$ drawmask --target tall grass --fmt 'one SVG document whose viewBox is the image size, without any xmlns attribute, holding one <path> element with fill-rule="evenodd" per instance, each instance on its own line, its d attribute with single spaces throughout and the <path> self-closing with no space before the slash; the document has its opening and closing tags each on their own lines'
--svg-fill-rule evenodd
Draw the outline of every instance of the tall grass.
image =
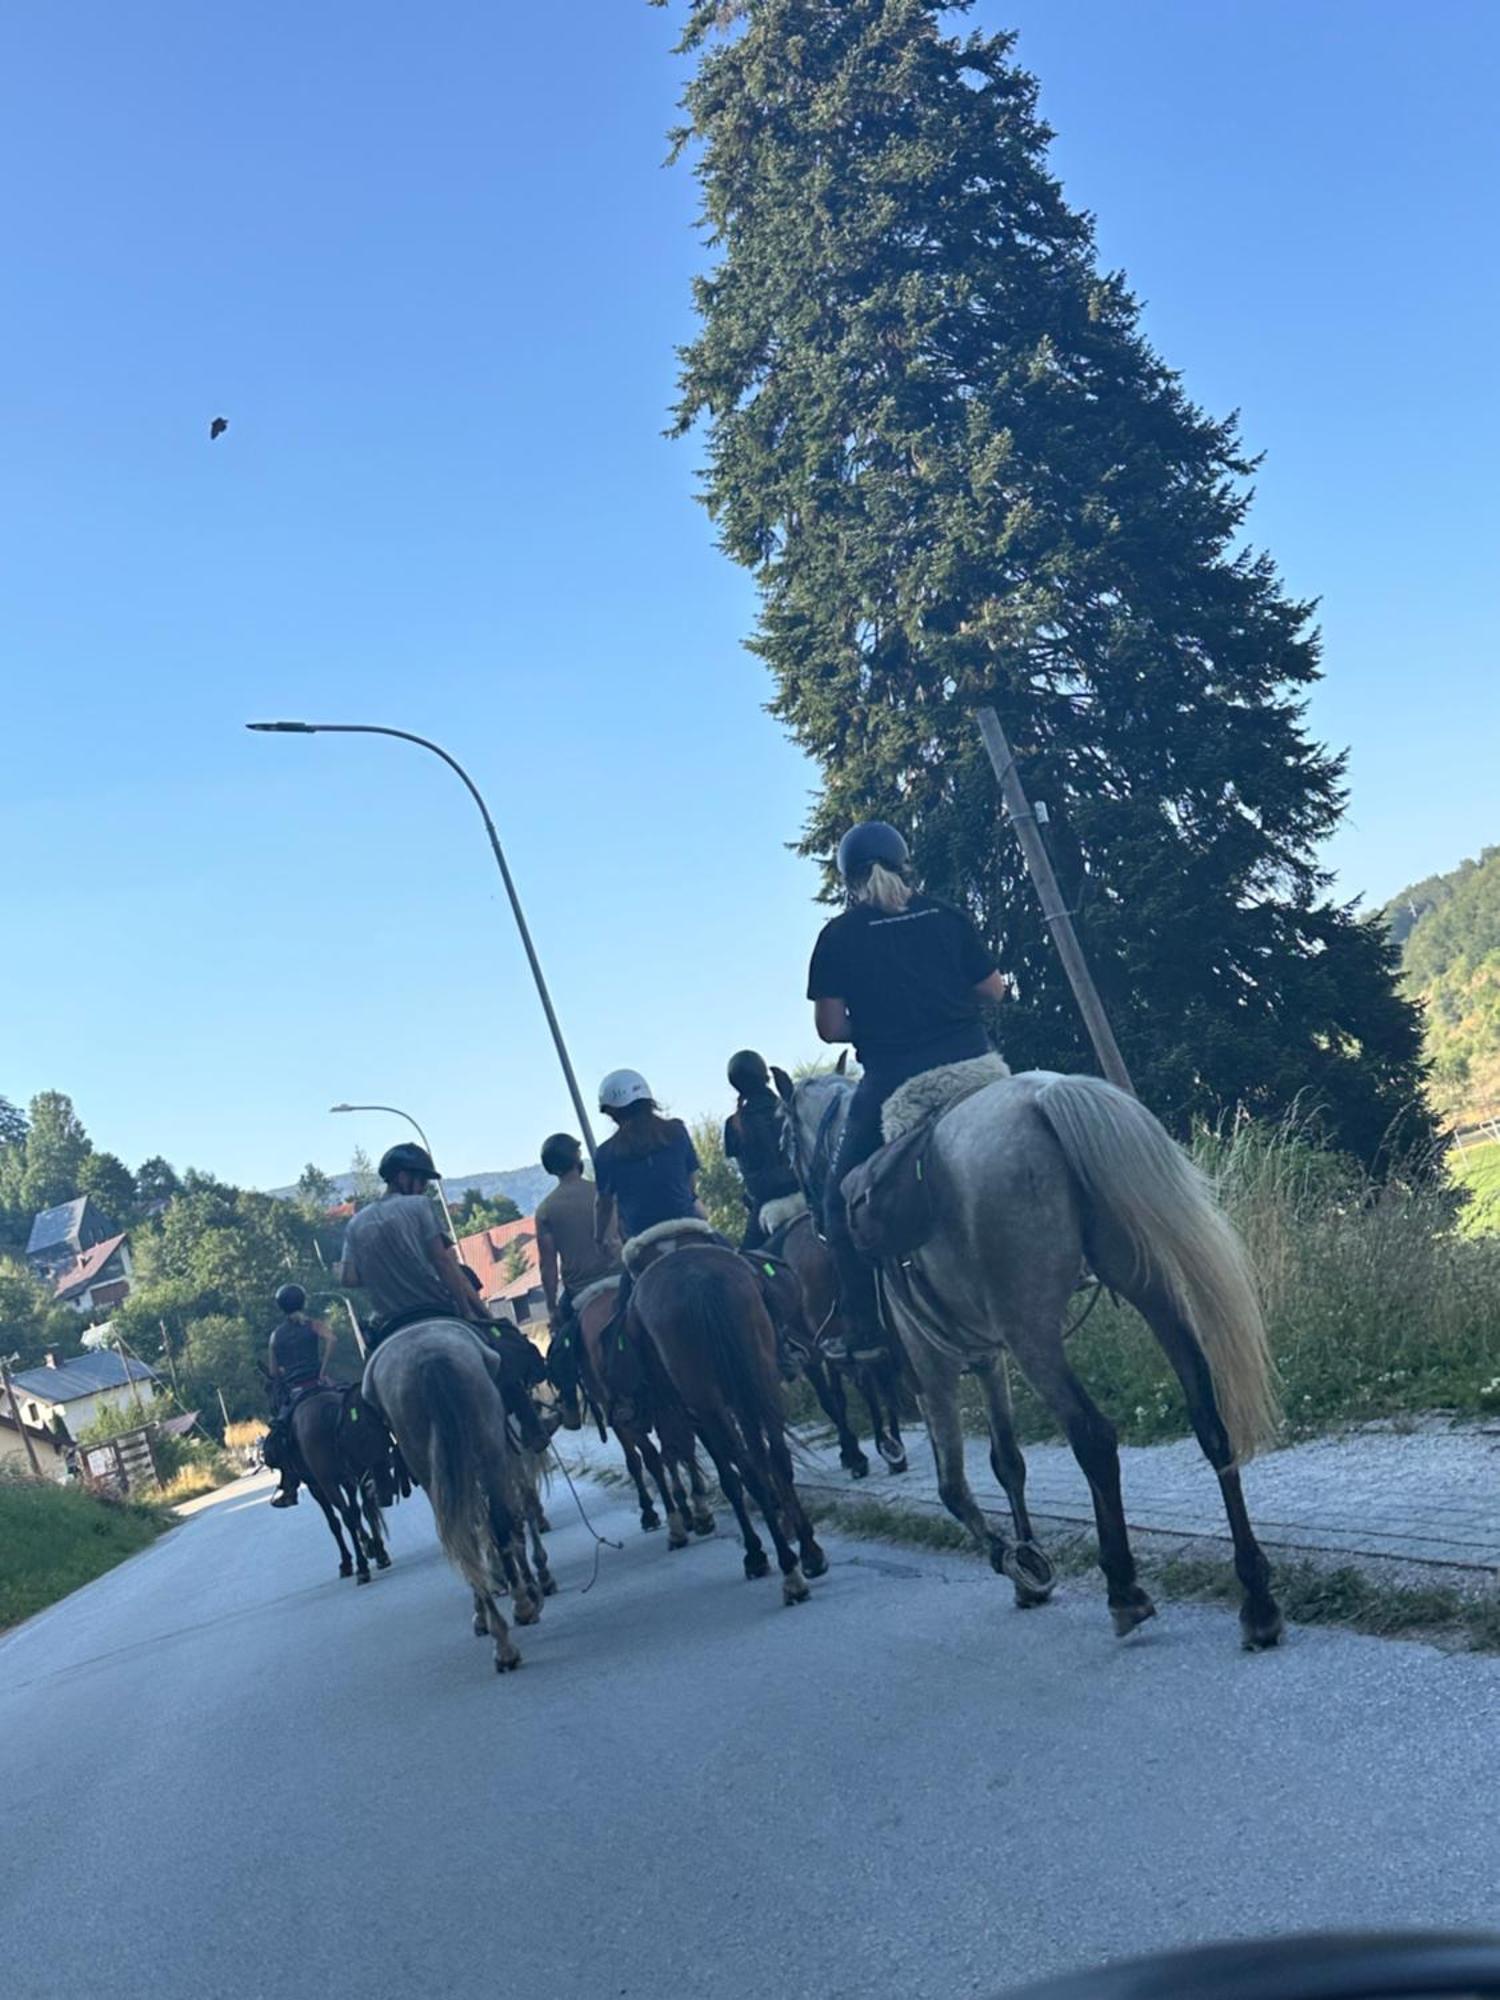
<svg viewBox="0 0 1500 2000">
<path fill-rule="evenodd" d="M 1201 1134 L 1193 1147 L 1248 1245 L 1259 1282 L 1291 1436 L 1346 1422 L 1438 1410 L 1471 1414 L 1500 1407 L 1500 1237 L 1466 1234 L 1453 1218 L 1451 1195 L 1439 1185 L 1377 1185 L 1350 1162 L 1319 1147 L 1307 1125 L 1291 1120 L 1273 1128 L 1245 1122 L 1227 1131 Z M 1147 1442 L 1182 1434 L 1188 1429 L 1181 1394 L 1158 1345 L 1133 1310 L 1103 1296 L 1070 1343 L 1070 1357 L 1097 1400 L 1132 1441 Z M 1027 1388 L 1017 1383 L 1017 1416 L 1026 1436 L 1053 1435 L 1052 1421 Z"/>
<path fill-rule="evenodd" d="M 0 1630 L 25 1618 L 100 1575 L 150 1543 L 167 1522 L 151 1509 L 108 1500 L 76 1486 L 64 1487 L 51 1482 L 0 1476 Z"/>
</svg>

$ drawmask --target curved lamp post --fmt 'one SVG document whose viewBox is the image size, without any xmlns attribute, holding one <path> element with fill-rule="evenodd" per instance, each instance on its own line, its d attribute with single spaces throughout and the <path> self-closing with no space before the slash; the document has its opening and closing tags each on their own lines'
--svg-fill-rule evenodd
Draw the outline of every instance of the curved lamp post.
<svg viewBox="0 0 1500 2000">
<path fill-rule="evenodd" d="M 456 759 L 438 744 L 413 733 L 385 726 L 336 724 L 312 724 L 298 721 L 248 722 L 248 730 L 272 733 L 348 733 L 381 735 L 414 744 L 439 757 L 463 783 L 480 812 L 526 956 L 590 1159 L 595 1155 L 595 1144 L 589 1118 L 525 917 L 491 814 L 477 786 Z"/>
<path fill-rule="evenodd" d="M 435 1159 L 429 1140 L 417 1120 L 410 1114 L 398 1108 L 387 1105 L 340 1103 L 329 1108 L 332 1113 L 381 1112 L 398 1117 L 412 1126 L 429 1158 Z M 446 1219 L 450 1236 L 456 1244 L 458 1240 L 451 1211 L 440 1175 L 436 1182 L 438 1197 Z"/>
</svg>

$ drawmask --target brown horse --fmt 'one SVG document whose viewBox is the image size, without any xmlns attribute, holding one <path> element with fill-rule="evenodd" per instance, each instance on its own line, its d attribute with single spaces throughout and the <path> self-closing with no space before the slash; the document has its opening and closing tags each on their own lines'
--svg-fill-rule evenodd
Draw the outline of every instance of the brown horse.
<svg viewBox="0 0 1500 2000">
<path fill-rule="evenodd" d="M 645 1481 L 648 1474 L 660 1496 L 668 1527 L 668 1548 L 686 1548 L 691 1534 L 713 1535 L 716 1525 L 705 1482 L 695 1454 L 692 1427 L 684 1412 L 673 1403 L 659 1409 L 643 1394 L 637 1357 L 623 1342 L 615 1325 L 619 1278 L 602 1280 L 582 1292 L 575 1306 L 578 1340 L 579 1385 L 604 1434 L 606 1423 L 618 1439 L 638 1499 L 642 1529 L 651 1533 L 663 1525 Z M 576 1408 L 569 1427 L 578 1428 Z M 684 1471 L 692 1498 L 683 1485 Z"/>
<path fill-rule="evenodd" d="M 869 1412 L 876 1449 L 892 1474 L 910 1469 L 900 1426 L 902 1390 L 900 1365 L 894 1354 L 870 1365 L 830 1359 L 823 1348 L 825 1340 L 843 1341 L 846 1330 L 841 1308 L 836 1268 L 830 1251 L 806 1207 L 778 1229 L 763 1250 L 742 1253 L 774 1290 L 778 1290 L 777 1262 L 789 1272 L 795 1296 L 787 1302 L 797 1345 L 806 1350 L 801 1369 L 837 1436 L 840 1464 L 856 1479 L 867 1477 L 871 1464 L 850 1421 L 846 1377 L 856 1384 Z"/>
<path fill-rule="evenodd" d="M 380 1501 L 382 1488 L 389 1498 L 392 1488 L 392 1441 L 377 1413 L 364 1403 L 357 1386 L 316 1388 L 302 1395 L 293 1408 L 290 1420 L 291 1437 L 306 1475 L 308 1489 L 323 1512 L 340 1550 L 340 1576 L 354 1575 L 361 1585 L 372 1581 L 366 1553 L 373 1555 L 377 1569 L 390 1568 Z M 340 1520 L 349 1533 L 353 1562 L 340 1531 Z"/>
<path fill-rule="evenodd" d="M 770 1565 L 745 1505 L 746 1488 L 760 1511 L 775 1546 L 786 1604 L 802 1603 L 809 1595 L 807 1577 L 823 1575 L 828 1565 L 794 1485 L 776 1357 L 775 1332 L 756 1277 L 740 1254 L 726 1247 L 677 1239 L 680 1248 L 656 1245 L 635 1282 L 627 1317 L 645 1337 L 640 1348 L 661 1409 L 679 1402 L 713 1460 L 722 1489 L 741 1527 L 746 1577 L 764 1577 Z"/>
</svg>

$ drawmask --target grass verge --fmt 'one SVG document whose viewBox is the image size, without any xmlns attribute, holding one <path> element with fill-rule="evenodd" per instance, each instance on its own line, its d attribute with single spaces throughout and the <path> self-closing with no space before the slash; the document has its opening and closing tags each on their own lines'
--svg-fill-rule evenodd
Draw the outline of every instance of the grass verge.
<svg viewBox="0 0 1500 2000">
<path fill-rule="evenodd" d="M 1473 1598 L 1442 1586 L 1413 1586 L 1387 1582 L 1352 1566 L 1328 1567 L 1300 1558 L 1274 1564 L 1274 1588 L 1286 1617 L 1293 1623 L 1339 1626 L 1375 1636 L 1415 1638 L 1463 1650 L 1500 1652 L 1500 1598 Z M 949 1516 L 872 1501 L 808 1496 L 808 1511 L 818 1523 L 877 1540 L 941 1550 L 982 1561 L 965 1531 Z M 1195 1554 L 1141 1555 L 1138 1562 L 1143 1578 L 1165 1597 L 1238 1604 L 1239 1592 L 1227 1549 L 1221 1561 Z M 1080 1535 L 1045 1546 L 1059 1576 L 1079 1576 L 1097 1570 L 1092 1538 Z"/>
<path fill-rule="evenodd" d="M 101 1499 L 81 1489 L 27 1479 L 0 1479 L 0 1630 L 29 1617 L 149 1545 L 171 1523 L 154 1508 Z"/>
</svg>

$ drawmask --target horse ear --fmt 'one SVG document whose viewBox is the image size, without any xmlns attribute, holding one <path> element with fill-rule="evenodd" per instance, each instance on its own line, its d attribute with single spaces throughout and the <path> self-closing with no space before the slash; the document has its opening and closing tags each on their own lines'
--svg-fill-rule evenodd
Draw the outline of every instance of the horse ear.
<svg viewBox="0 0 1500 2000">
<path fill-rule="evenodd" d="M 835 1074 L 841 1077 L 846 1076 L 849 1053 L 846 1047 L 840 1052 L 835 1068 Z"/>
<path fill-rule="evenodd" d="M 794 1101 L 794 1087 L 791 1077 L 782 1069 L 772 1064 L 770 1073 L 775 1083 L 778 1094 L 783 1102 L 789 1105 Z"/>
</svg>

